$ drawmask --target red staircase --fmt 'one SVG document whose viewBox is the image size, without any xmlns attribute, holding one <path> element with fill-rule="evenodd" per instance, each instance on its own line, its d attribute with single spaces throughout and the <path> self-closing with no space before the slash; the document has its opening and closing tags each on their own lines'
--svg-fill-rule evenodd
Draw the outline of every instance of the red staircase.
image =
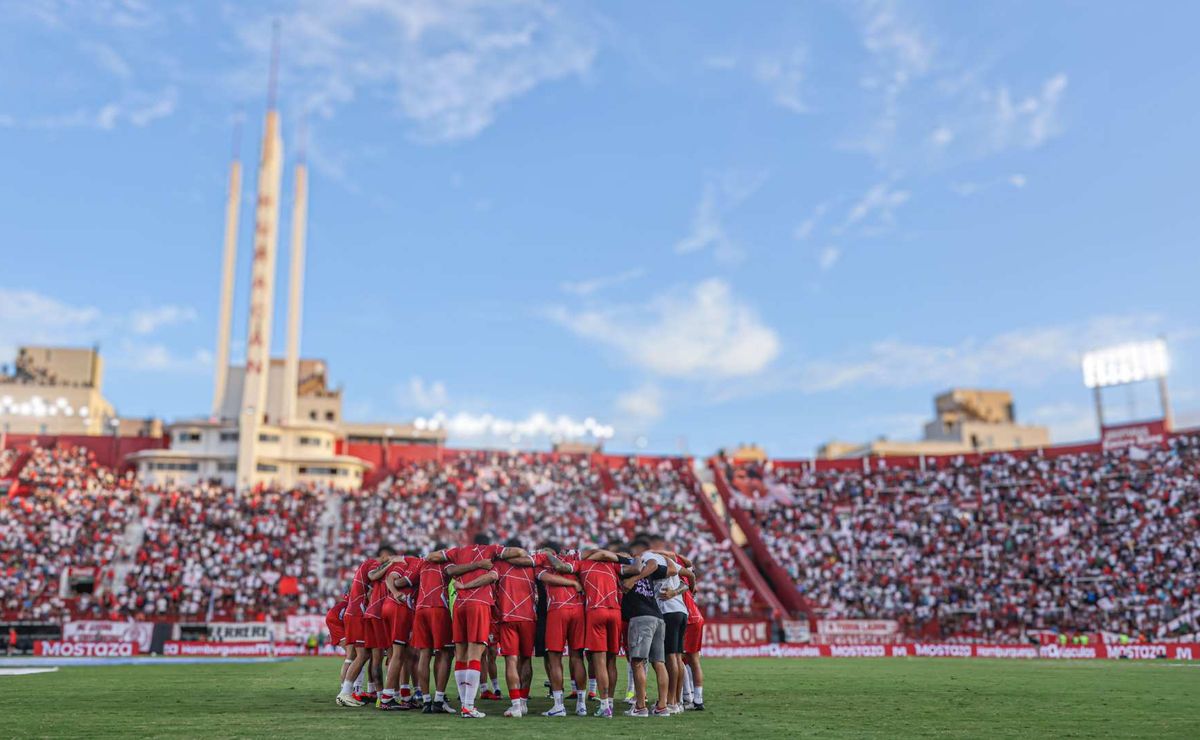
<svg viewBox="0 0 1200 740">
<path fill-rule="evenodd" d="M 714 477 L 714 482 L 728 512 L 744 533 L 755 559 L 761 568 L 778 602 L 782 603 L 790 613 L 807 615 L 811 620 L 814 611 L 812 603 L 797 590 L 792 579 L 785 569 L 774 559 L 765 543 L 757 526 L 745 511 L 733 505 L 732 491 L 720 460 L 715 457 L 708 461 Z"/>
</svg>

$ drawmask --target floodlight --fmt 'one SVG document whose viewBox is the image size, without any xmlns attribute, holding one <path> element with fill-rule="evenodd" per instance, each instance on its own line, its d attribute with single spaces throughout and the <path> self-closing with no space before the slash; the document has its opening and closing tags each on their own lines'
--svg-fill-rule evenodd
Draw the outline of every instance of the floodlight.
<svg viewBox="0 0 1200 740">
<path fill-rule="evenodd" d="M 1085 386 L 1089 388 L 1097 388 L 1121 385 L 1165 377 L 1169 369 L 1169 360 L 1165 340 L 1160 339 L 1146 342 L 1129 343 L 1085 353 L 1082 365 Z"/>
</svg>

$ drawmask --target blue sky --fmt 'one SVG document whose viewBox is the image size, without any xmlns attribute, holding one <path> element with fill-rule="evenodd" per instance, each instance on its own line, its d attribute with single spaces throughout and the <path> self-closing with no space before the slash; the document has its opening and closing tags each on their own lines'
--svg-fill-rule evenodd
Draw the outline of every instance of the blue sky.
<svg viewBox="0 0 1200 740">
<path fill-rule="evenodd" d="M 388 1 L 229 3 L 0 1 L 0 224 L 0 354 L 23 342 L 100 343 L 107 362 L 106 392 L 123 414 L 192 415 L 208 408 L 226 174 L 235 119 L 245 119 L 240 144 L 252 183 L 263 114 L 271 19 L 283 28 L 281 107 L 289 162 L 304 118 L 312 170 L 303 353 L 328 359 L 351 418 L 367 420 L 460 415 L 459 445 L 496 442 L 465 431 L 482 416 L 519 421 L 536 412 L 613 424 L 611 449 L 707 452 L 753 440 L 778 456 L 805 456 L 826 439 L 916 438 L 936 392 L 955 385 L 1012 388 L 1021 419 L 1050 425 L 1056 442 L 1094 437 L 1090 397 L 1080 381 L 1079 352 L 1116 341 L 1166 334 L 1171 345 L 1176 411 L 1200 424 L 1198 309 L 1200 194 L 1198 6 L 1193 3 L 997 3 Z M 249 209 L 243 227 L 236 336 L 244 334 Z M 273 347 L 282 348 L 282 289 Z"/>
</svg>

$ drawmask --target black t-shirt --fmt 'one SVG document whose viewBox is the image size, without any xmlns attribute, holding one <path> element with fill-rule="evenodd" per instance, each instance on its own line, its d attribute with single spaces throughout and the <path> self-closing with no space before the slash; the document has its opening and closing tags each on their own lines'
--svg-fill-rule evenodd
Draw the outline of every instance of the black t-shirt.
<svg viewBox="0 0 1200 740">
<path fill-rule="evenodd" d="M 633 588 L 624 595 L 622 602 L 622 621 L 628 621 L 635 617 L 642 616 L 649 616 L 662 618 L 662 613 L 655 596 L 653 580 L 667 578 L 667 567 L 660 564 L 655 572 L 648 577 L 638 580 Z M 640 567 L 640 561 L 635 559 L 631 564 Z"/>
</svg>

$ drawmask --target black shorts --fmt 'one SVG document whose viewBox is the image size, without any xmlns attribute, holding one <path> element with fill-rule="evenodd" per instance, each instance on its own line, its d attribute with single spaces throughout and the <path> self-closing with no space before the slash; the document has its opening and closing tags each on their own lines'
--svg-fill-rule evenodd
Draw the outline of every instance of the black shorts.
<svg viewBox="0 0 1200 740">
<path fill-rule="evenodd" d="M 546 654 L 545 645 L 545 641 L 547 621 L 547 599 L 544 585 L 539 581 L 537 585 L 538 601 L 536 609 L 536 616 L 534 646 L 534 651 L 535 657 L 544 657 Z"/>
<path fill-rule="evenodd" d="M 684 653 L 684 639 L 688 615 L 684 612 L 671 612 L 663 615 L 666 623 L 666 627 L 664 648 L 667 655 Z"/>
</svg>

